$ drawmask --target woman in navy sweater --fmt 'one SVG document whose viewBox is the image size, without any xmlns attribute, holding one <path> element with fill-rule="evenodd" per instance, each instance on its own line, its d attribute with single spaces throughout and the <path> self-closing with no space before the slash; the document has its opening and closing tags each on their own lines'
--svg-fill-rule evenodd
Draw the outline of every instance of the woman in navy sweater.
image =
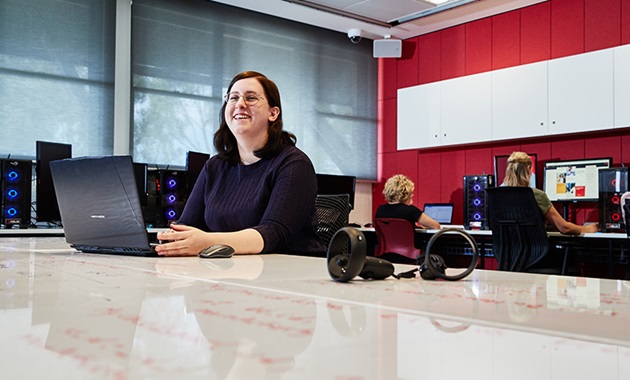
<svg viewBox="0 0 630 380">
<path fill-rule="evenodd" d="M 169 256 L 196 255 L 203 249 L 216 244 L 227 244 L 234 248 L 236 254 L 285 253 L 322 255 L 327 250 L 315 231 L 316 218 L 315 203 L 317 188 L 316 176 L 311 160 L 295 146 L 297 137 L 283 129 L 279 90 L 275 84 L 261 73 L 249 71 L 236 75 L 229 85 L 221 111 L 220 126 L 214 137 L 214 145 L 218 153 L 207 161 L 194 187 L 179 221 L 172 225 L 170 232 L 158 234 L 158 239 L 164 242 L 155 249 L 159 255 Z"/>
</svg>

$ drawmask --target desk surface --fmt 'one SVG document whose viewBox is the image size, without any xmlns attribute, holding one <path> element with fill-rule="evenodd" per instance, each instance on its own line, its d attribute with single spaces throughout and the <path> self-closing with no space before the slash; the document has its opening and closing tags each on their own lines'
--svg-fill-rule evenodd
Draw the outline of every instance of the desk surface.
<svg viewBox="0 0 630 380">
<path fill-rule="evenodd" d="M 149 258 L 81 254 L 69 248 L 62 237 L 0 238 L 0 357 L 3 378 L 12 379 L 176 379 L 425 379 L 630 379 L 630 282 L 477 270 L 463 282 L 447 282 L 416 279 L 336 283 L 328 276 L 325 259 L 278 255 L 240 256 L 230 259 L 208 260 L 196 258 Z M 397 264 L 397 271 L 414 268 Z"/>
</svg>

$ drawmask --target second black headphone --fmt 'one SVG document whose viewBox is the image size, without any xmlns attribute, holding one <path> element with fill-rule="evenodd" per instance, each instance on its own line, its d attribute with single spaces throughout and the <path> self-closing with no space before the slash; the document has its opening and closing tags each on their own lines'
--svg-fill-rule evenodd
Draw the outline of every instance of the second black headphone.
<svg viewBox="0 0 630 380">
<path fill-rule="evenodd" d="M 478 260 L 478 250 L 477 245 L 473 237 L 467 231 L 456 229 L 448 228 L 446 229 L 442 229 L 431 237 L 427 244 L 425 258 L 419 269 L 420 274 L 422 278 L 427 280 L 442 279 L 452 281 L 460 280 L 468 276 L 473 271 L 477 264 Z M 464 271 L 456 275 L 447 276 L 446 271 L 447 267 L 442 257 L 430 254 L 431 249 L 436 240 L 445 233 L 455 233 L 463 236 L 472 248 L 472 258 L 469 267 Z"/>
<path fill-rule="evenodd" d="M 473 237 L 465 231 L 456 229 L 443 229 L 432 236 L 427 245 L 424 261 L 419 269 L 421 277 L 426 280 L 442 279 L 452 281 L 463 279 L 471 273 L 477 265 L 478 257 L 478 249 Z M 358 276 L 367 279 L 384 279 L 394 274 L 394 265 L 388 261 L 374 257 L 366 256 L 366 246 L 365 237 L 360 230 L 350 227 L 343 227 L 333 235 L 327 251 L 327 264 L 329 274 L 333 280 L 340 282 L 347 282 Z M 459 234 L 463 236 L 471 246 L 473 255 L 470 266 L 462 273 L 450 276 L 446 274 L 446 264 L 440 256 L 431 255 L 430 251 L 432 246 L 438 238 L 447 232 Z"/>
</svg>

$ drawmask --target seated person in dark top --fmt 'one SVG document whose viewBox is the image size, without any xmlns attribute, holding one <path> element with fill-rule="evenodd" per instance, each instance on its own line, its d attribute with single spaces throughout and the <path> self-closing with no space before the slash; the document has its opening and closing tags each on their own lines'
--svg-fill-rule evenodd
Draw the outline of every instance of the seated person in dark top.
<svg viewBox="0 0 630 380">
<path fill-rule="evenodd" d="M 424 213 L 418 207 L 414 206 L 412 198 L 415 185 L 410 179 L 403 175 L 395 175 L 388 179 L 383 190 L 383 195 L 388 203 L 380 205 L 377 209 L 375 214 L 375 218 L 396 218 L 408 220 L 412 225 L 422 227 L 429 229 L 440 229 L 441 227 L 439 223 Z"/>
<path fill-rule="evenodd" d="M 553 206 L 547 195 L 541 190 L 533 188 L 534 195 L 539 208 L 545 220 L 563 234 L 576 235 L 584 233 L 598 232 L 598 224 L 592 224 L 585 226 L 580 226 L 565 220 Z M 513 152 L 508 159 L 508 163 L 504 183 L 505 186 L 529 186 L 530 180 L 532 173 L 532 161 L 529 155 L 523 152 Z"/>
<path fill-rule="evenodd" d="M 172 225 L 169 232 L 158 234 L 157 238 L 164 242 L 155 249 L 161 256 L 183 256 L 196 255 L 203 249 L 216 244 L 226 244 L 233 247 L 236 254 L 285 253 L 324 255 L 326 248 L 316 232 L 315 202 L 317 189 L 316 175 L 311 160 L 296 146 L 296 137 L 283 129 L 280 97 L 277 85 L 258 72 L 244 72 L 235 76 L 229 85 L 221 111 L 219 128 L 214 136 L 214 145 L 218 153 L 207 161 L 194 187 L 179 221 Z"/>
</svg>

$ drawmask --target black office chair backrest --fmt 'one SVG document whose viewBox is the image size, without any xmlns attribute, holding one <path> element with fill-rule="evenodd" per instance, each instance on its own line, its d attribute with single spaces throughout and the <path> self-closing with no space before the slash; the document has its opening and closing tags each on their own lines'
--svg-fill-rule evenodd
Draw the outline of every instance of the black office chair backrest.
<svg viewBox="0 0 630 380">
<path fill-rule="evenodd" d="M 527 187 L 504 187 L 489 188 L 485 189 L 488 220 L 493 235 L 493 253 L 499 264 L 499 270 L 514 271 L 520 272 L 526 271 L 548 254 L 550 246 L 546 231 L 542 213 L 538 206 L 531 188 Z"/>
<path fill-rule="evenodd" d="M 317 224 L 316 231 L 323 241 L 327 248 L 333 236 L 339 229 L 349 225 L 349 217 L 350 207 L 348 194 L 336 194 L 332 195 L 318 194 L 316 198 L 316 206 Z"/>
</svg>

